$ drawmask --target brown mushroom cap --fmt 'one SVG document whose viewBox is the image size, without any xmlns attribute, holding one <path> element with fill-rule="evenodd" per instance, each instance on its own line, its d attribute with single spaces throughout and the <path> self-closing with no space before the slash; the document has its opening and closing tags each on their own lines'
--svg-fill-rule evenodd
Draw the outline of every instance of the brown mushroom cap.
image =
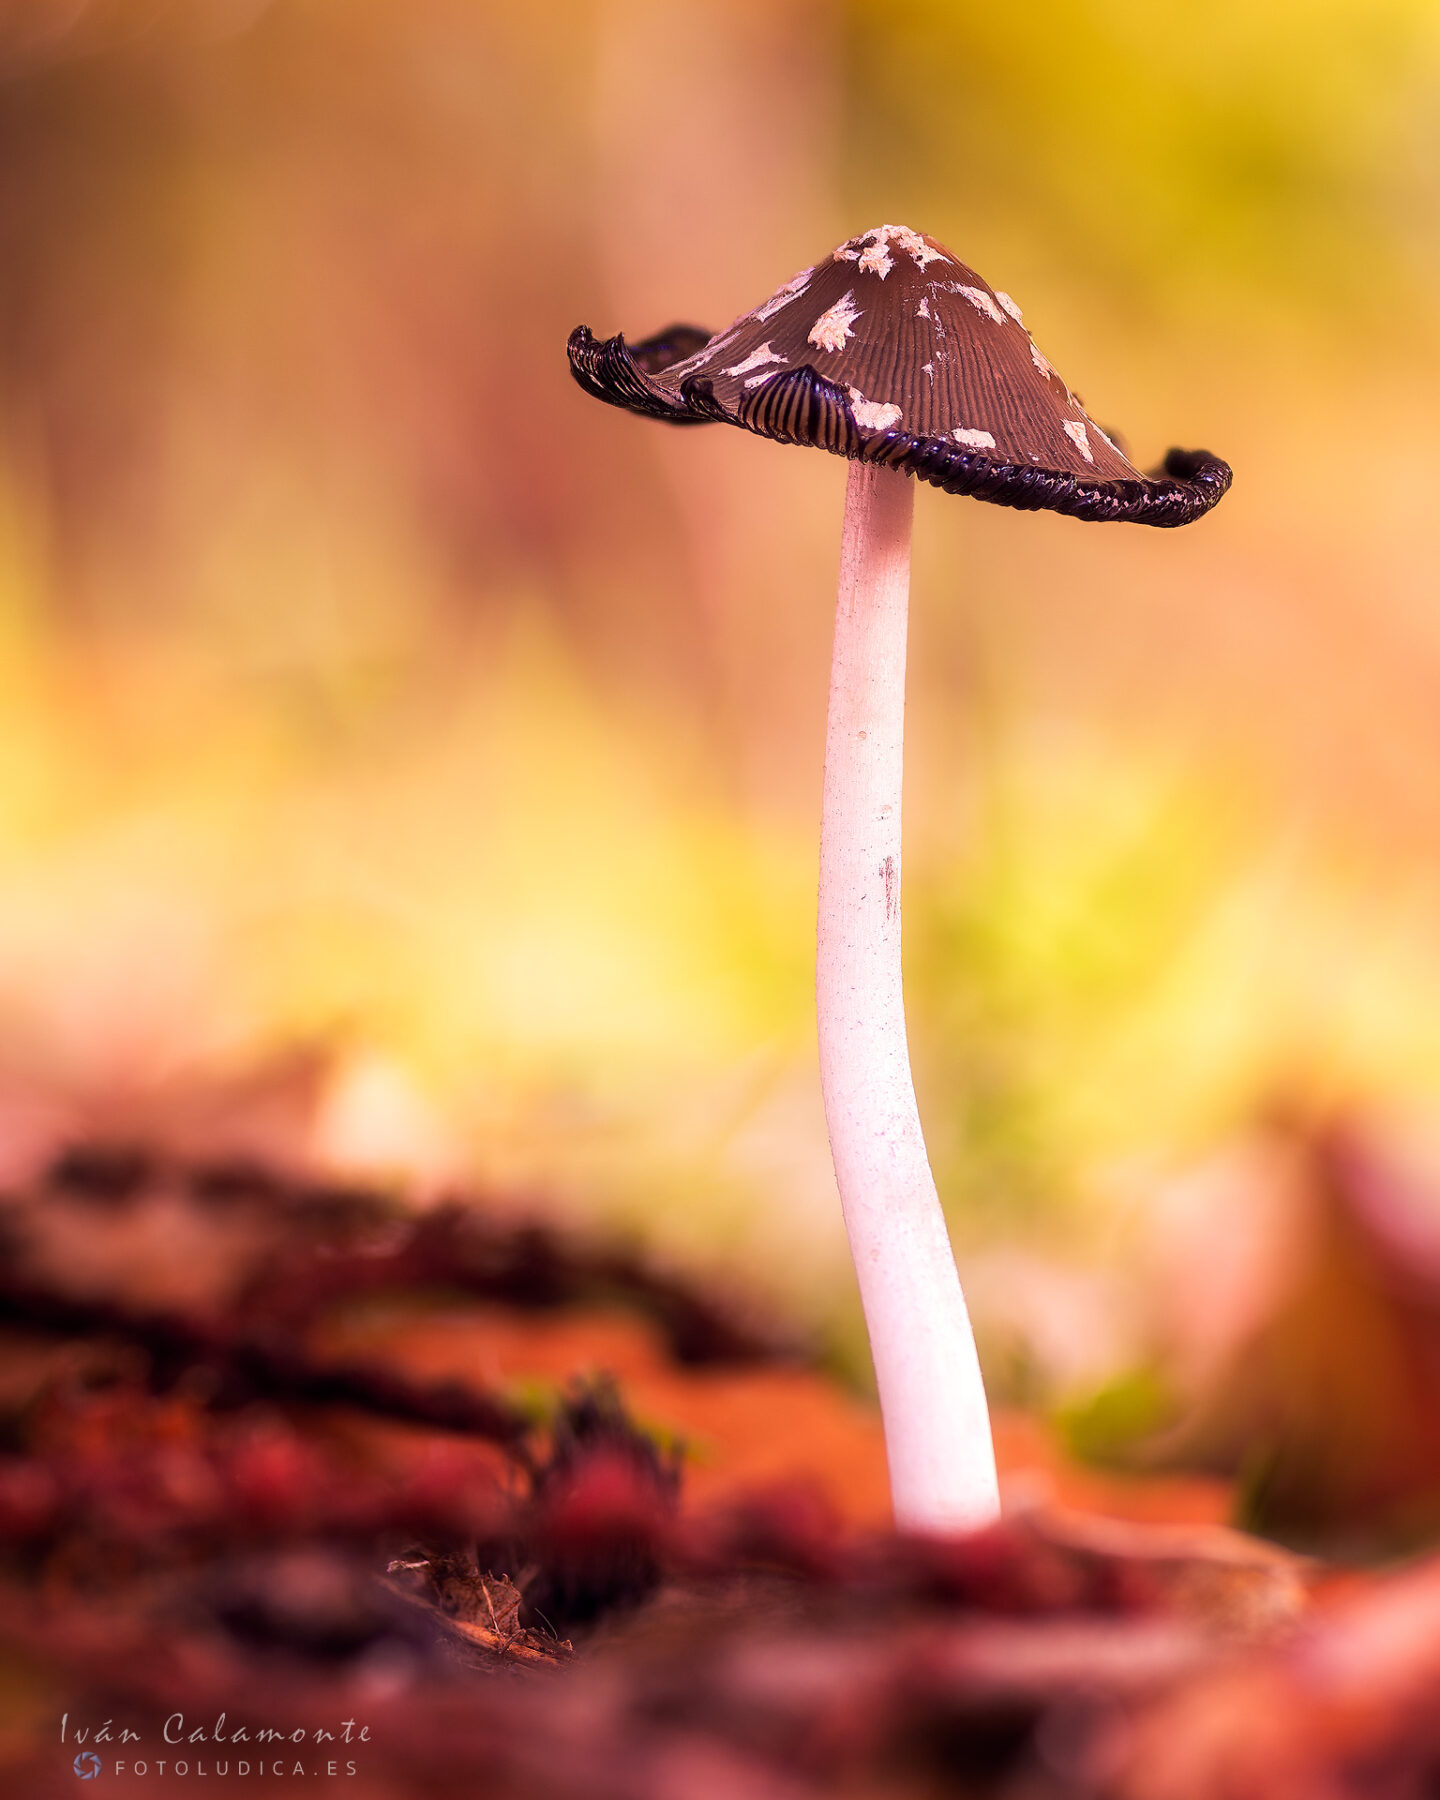
<svg viewBox="0 0 1440 1800">
<path fill-rule="evenodd" d="M 606 402 L 673 423 L 727 422 L 780 441 L 892 466 L 943 489 L 1022 509 L 1048 509 L 1091 520 L 1122 520 L 1169 527 L 1188 523 L 1214 506 L 1230 485 L 1230 467 L 1206 452 L 1170 451 L 1161 470 L 1143 475 L 1092 419 L 1035 345 L 1017 307 L 933 239 L 902 226 L 882 225 L 850 239 L 716 336 L 682 325 L 630 347 L 621 336 L 598 342 L 583 325 L 568 340 L 572 373 L 583 388 Z"/>
</svg>

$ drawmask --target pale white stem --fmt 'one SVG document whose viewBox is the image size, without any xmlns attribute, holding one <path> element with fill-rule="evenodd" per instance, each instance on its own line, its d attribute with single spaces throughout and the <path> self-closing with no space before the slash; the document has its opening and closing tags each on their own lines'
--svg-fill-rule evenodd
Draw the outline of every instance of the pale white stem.
<svg viewBox="0 0 1440 1800">
<path fill-rule="evenodd" d="M 901 790 L 908 593 L 913 481 L 894 471 L 852 461 L 848 480 L 827 729 L 819 889 L 817 996 L 821 1084 L 836 1175 L 863 1306 L 881 1403 L 896 1522 L 903 1530 L 952 1531 L 978 1528 L 998 1516 L 998 1495 L 987 1405 L 968 1317 L 923 1138 L 909 1065 L 901 980 Z"/>
</svg>

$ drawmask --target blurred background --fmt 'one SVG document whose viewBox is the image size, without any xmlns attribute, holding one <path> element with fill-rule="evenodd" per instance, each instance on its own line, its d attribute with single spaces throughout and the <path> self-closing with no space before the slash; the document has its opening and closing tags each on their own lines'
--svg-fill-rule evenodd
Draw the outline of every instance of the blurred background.
<svg viewBox="0 0 1440 1800">
<path fill-rule="evenodd" d="M 431 1195 L 459 1183 L 642 1240 L 682 1265 L 743 1286 L 817 1333 L 858 1380 L 865 1367 L 818 1096 L 810 987 L 823 719 L 844 468 L 731 430 L 673 432 L 589 402 L 570 381 L 563 346 L 573 325 L 638 336 L 680 319 L 717 329 L 842 238 L 885 218 L 929 230 L 1020 302 L 1044 352 L 1147 467 L 1171 444 L 1208 447 L 1234 463 L 1235 489 L 1213 516 L 1178 534 L 1021 515 L 921 490 L 917 512 L 907 765 L 906 984 L 921 1107 L 997 1396 L 1059 1411 L 1092 1448 L 1156 1423 L 1169 1389 L 1223 1366 L 1295 1265 L 1296 1193 L 1339 1130 L 1406 1181 L 1403 1229 L 1428 1243 L 1440 1100 L 1440 614 L 1432 496 L 1440 481 L 1440 13 L 1424 0 L 1226 0 L 1159 29 L 1149 0 L 1004 9 L 963 0 L 555 0 L 4 0 L 0 5 L 0 1181 L 18 1181 L 69 1132 L 172 1130 Z"/>
</svg>

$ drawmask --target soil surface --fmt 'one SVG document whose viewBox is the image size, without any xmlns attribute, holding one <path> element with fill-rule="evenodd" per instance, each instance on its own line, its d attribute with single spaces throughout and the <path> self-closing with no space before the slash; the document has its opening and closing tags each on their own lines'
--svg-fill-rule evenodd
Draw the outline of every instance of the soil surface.
<svg viewBox="0 0 1440 1800">
<path fill-rule="evenodd" d="M 382 1196 L 317 1187 L 257 1165 L 210 1166 L 92 1143 L 74 1147 L 0 1211 L 0 1782 L 8 1795 L 71 1793 L 76 1776 L 132 1787 L 201 1776 L 225 1786 L 306 1773 L 367 1796 L 470 1792 L 656 1800 L 772 1796 L 1421 1794 L 1440 1776 L 1440 1567 L 1423 1561 L 1384 1576 L 1343 1573 L 1224 1527 L 1230 1489 L 1214 1479 L 1122 1479 L 1072 1467 L 1035 1420 L 998 1421 L 1009 1510 L 996 1529 L 961 1541 L 899 1538 L 888 1529 L 878 1421 L 769 1325 L 630 1256 L 456 1203 L 413 1215 Z"/>
</svg>

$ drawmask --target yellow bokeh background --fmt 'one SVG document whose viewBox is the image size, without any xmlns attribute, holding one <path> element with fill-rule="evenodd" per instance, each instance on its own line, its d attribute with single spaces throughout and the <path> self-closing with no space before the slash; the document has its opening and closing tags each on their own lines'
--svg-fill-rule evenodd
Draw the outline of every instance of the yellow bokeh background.
<svg viewBox="0 0 1440 1800">
<path fill-rule="evenodd" d="M 1153 1188 L 1284 1101 L 1427 1119 L 1440 1095 L 1440 609 L 1432 494 L 1440 483 L 1440 15 L 1422 0 L 1224 0 L 1203 12 L 876 0 L 573 0 L 517 9 L 479 0 L 9 0 L 0 25 L 0 1175 L 23 1170 L 43 1127 L 323 1051 L 302 1154 L 339 1171 L 436 1186 L 467 1180 L 643 1236 L 699 1267 L 724 1269 L 854 1345 L 854 1319 L 816 1084 L 810 985 L 823 714 L 843 468 L 727 430 L 675 433 L 590 403 L 569 380 L 563 343 L 575 323 L 639 336 L 679 318 L 718 328 L 843 236 L 886 218 L 922 226 L 1019 299 L 1045 353 L 1148 465 L 1171 443 L 1208 446 L 1235 464 L 1235 489 L 1212 518 L 1176 534 L 1020 515 L 923 491 L 917 511 L 907 783 L 907 991 L 921 1105 L 961 1258 L 1010 1246 L 1082 1268 L 1120 1263 Z"/>
</svg>

